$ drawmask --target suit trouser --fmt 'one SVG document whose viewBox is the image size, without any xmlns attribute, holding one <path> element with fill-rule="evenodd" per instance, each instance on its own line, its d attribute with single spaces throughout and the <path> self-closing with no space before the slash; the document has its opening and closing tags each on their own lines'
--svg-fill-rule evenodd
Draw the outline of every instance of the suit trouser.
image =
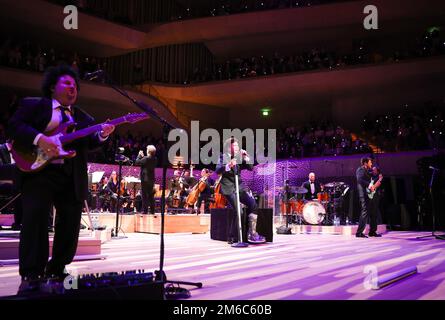
<svg viewBox="0 0 445 320">
<path fill-rule="evenodd" d="M 233 210 L 235 214 L 233 215 L 231 220 L 229 224 L 229 238 L 233 238 L 235 236 L 234 235 L 233 231 L 238 230 L 234 227 L 238 225 L 237 212 L 236 198 L 236 194 L 235 192 L 229 195 L 224 195 L 226 198 L 230 206 Z M 240 190 L 240 203 L 241 203 L 247 206 L 247 214 L 255 213 L 256 214 L 257 205 L 255 200 L 250 194 L 243 190 Z"/>
<path fill-rule="evenodd" d="M 61 165 L 51 165 L 39 173 L 26 175 L 23 180 L 22 191 L 23 214 L 19 250 L 19 272 L 21 276 L 41 276 L 45 271 L 50 274 L 62 275 L 66 265 L 71 263 L 76 252 L 80 228 L 81 212 L 83 203 L 75 197 L 73 177 L 66 174 Z M 53 205 L 56 209 L 55 233 L 53 243 L 52 258 L 48 263 L 49 251 L 48 228 L 48 217 Z"/>
<path fill-rule="evenodd" d="M 144 213 L 148 212 L 147 208 L 150 206 L 150 213 L 153 214 L 155 213 L 155 202 L 153 189 L 154 185 L 152 183 L 142 182 L 141 187 L 142 206 L 141 211 Z"/>
<path fill-rule="evenodd" d="M 361 214 L 359 220 L 359 226 L 357 230 L 357 234 L 363 233 L 365 229 L 367 223 L 369 218 L 370 228 L 369 233 L 375 233 L 377 230 L 377 214 L 376 201 L 370 199 L 366 196 L 359 196 L 359 201 L 361 210 Z"/>
</svg>

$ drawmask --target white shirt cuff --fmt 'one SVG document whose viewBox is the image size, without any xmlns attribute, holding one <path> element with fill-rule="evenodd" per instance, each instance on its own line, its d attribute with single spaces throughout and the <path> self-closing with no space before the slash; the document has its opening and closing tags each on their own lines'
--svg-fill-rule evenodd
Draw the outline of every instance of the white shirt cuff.
<svg viewBox="0 0 445 320">
<path fill-rule="evenodd" d="M 32 144 L 37 146 L 38 141 L 43 134 L 42 133 L 38 133 L 40 134 L 37 134 L 33 142 L 34 143 Z"/>
<path fill-rule="evenodd" d="M 102 142 L 108 139 L 109 136 L 108 136 L 104 138 L 102 136 L 100 133 L 101 132 L 97 132 L 98 137 L 100 142 Z"/>
</svg>

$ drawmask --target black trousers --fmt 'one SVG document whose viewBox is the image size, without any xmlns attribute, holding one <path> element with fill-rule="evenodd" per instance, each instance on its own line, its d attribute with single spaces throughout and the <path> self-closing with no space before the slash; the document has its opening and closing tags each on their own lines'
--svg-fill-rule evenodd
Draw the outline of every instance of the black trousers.
<svg viewBox="0 0 445 320">
<path fill-rule="evenodd" d="M 233 238 L 235 233 L 233 232 L 237 232 L 238 228 L 237 229 L 238 223 L 237 211 L 236 200 L 236 194 L 235 192 L 229 195 L 224 195 L 228 201 L 229 205 L 235 214 L 233 215 L 228 227 L 229 233 L 229 238 Z M 240 190 L 240 203 L 244 204 L 247 208 L 247 216 L 251 213 L 256 213 L 257 206 L 254 198 L 250 194 L 243 190 Z"/>
<path fill-rule="evenodd" d="M 377 208 L 376 203 L 378 202 L 373 199 L 369 199 L 367 195 L 362 195 L 364 196 L 359 196 L 359 200 L 361 211 L 359 221 L 359 225 L 357 230 L 357 234 L 363 233 L 365 229 L 366 225 L 369 219 L 370 227 L 369 233 L 375 233 L 377 230 Z"/>
<path fill-rule="evenodd" d="M 142 207 L 141 209 L 142 213 L 147 213 L 148 211 L 148 206 L 150 206 L 150 213 L 153 214 L 155 213 L 155 202 L 153 188 L 154 187 L 153 183 L 141 182 L 141 187 Z"/>
<path fill-rule="evenodd" d="M 39 276 L 46 272 L 52 274 L 61 275 L 66 265 L 71 263 L 76 252 L 78 241 L 83 202 L 75 198 L 73 177 L 66 174 L 61 165 L 51 165 L 38 173 L 28 175 L 23 179 L 22 190 L 23 215 L 19 249 L 19 272 L 21 276 Z M 54 204 L 56 212 L 55 234 L 53 244 L 52 257 L 49 262 L 48 216 Z"/>
</svg>

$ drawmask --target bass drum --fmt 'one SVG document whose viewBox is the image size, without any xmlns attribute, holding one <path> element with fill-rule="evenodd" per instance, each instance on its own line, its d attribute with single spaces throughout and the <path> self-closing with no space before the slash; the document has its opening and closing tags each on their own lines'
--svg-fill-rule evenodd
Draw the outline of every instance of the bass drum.
<svg viewBox="0 0 445 320">
<path fill-rule="evenodd" d="M 303 210 L 303 218 L 305 222 L 309 224 L 316 225 L 320 224 L 324 219 L 326 214 L 325 207 L 324 209 L 323 205 L 316 201 L 309 201 L 304 205 Z"/>
</svg>

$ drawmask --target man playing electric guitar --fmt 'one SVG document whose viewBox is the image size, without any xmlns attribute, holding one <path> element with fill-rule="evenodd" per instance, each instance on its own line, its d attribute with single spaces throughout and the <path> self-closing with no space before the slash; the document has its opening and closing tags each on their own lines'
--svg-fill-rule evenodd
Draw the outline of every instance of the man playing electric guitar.
<svg viewBox="0 0 445 320">
<path fill-rule="evenodd" d="M 361 210 L 361 214 L 359 220 L 359 225 L 356 233 L 356 237 L 363 238 L 368 238 L 363 234 L 369 217 L 370 223 L 370 228 L 368 236 L 371 237 L 381 237 L 381 235 L 377 233 L 377 221 L 376 210 L 373 209 L 372 201 L 371 200 L 375 192 L 381 183 L 381 179 L 374 183 L 372 182 L 372 178 L 370 172 L 372 165 L 372 159 L 366 157 L 361 159 L 361 166 L 356 170 L 357 188 L 359 197 L 359 201 Z"/>
<path fill-rule="evenodd" d="M 19 293 L 42 290 L 53 292 L 63 289 L 63 281 L 66 276 L 65 266 L 71 263 L 76 251 L 78 241 L 82 208 L 88 192 L 87 159 L 87 151 L 100 145 L 114 130 L 114 125 L 104 124 L 98 131 L 71 144 L 72 151 L 70 159 L 57 159 L 35 172 L 28 172 L 22 175 L 21 185 L 23 212 L 19 254 L 19 273 L 22 278 Z M 24 99 L 15 114 L 11 117 L 8 127 L 10 136 L 14 141 L 13 151 L 16 143 L 21 146 L 22 150 L 30 152 L 38 147 L 39 152 L 44 154 L 46 159 L 57 158 L 63 150 L 60 147 L 60 143 L 50 136 L 67 123 L 76 123 L 75 129 L 79 130 L 94 124 L 94 119 L 75 105 L 79 88 L 79 80 L 76 72 L 67 66 L 50 67 L 45 74 L 42 87 L 44 97 Z M 54 204 L 57 214 L 51 261 L 48 262 L 49 245 L 48 232 L 48 216 Z M 16 162 L 20 168 L 17 157 Z"/>
</svg>

